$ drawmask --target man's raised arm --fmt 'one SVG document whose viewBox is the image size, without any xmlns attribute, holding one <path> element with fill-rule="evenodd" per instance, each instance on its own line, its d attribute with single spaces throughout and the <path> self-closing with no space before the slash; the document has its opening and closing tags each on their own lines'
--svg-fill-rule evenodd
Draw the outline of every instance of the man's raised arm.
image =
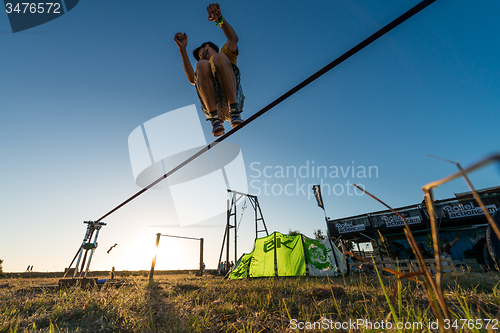
<svg viewBox="0 0 500 333">
<path fill-rule="evenodd" d="M 219 26 L 221 26 L 222 30 L 225 35 L 227 39 L 226 45 L 231 52 L 235 53 L 238 49 L 237 42 L 238 44 L 238 37 L 236 33 L 229 23 L 228 23 L 226 19 L 222 17 L 219 4 L 210 4 L 207 8 L 208 18 L 210 21 L 217 22 Z"/>
<path fill-rule="evenodd" d="M 187 37 L 185 33 L 177 33 L 175 36 L 174 40 L 178 47 L 180 52 L 183 64 L 184 69 L 186 76 L 190 83 L 194 85 L 195 83 L 195 74 L 191 64 L 186 50 L 187 44 Z"/>
</svg>

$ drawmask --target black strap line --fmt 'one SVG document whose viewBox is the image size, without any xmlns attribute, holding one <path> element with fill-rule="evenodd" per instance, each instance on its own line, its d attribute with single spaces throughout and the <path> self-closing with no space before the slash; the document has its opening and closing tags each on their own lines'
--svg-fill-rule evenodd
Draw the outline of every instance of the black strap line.
<svg viewBox="0 0 500 333">
<path fill-rule="evenodd" d="M 424 0 L 367 38 L 321 69 L 299 84 L 251 116 L 235 128 L 224 134 L 178 165 L 146 187 L 141 190 L 120 204 L 96 221 L 98 222 L 107 217 L 120 208 L 174 173 L 192 161 L 244 127 L 277 105 L 297 92 L 323 75 L 341 63 L 367 46 L 419 12 L 437 0 Z"/>
</svg>

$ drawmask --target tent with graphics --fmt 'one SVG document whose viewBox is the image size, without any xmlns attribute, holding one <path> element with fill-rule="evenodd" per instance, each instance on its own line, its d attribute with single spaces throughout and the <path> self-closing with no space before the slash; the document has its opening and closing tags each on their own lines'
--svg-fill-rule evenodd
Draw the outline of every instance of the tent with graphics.
<svg viewBox="0 0 500 333">
<path fill-rule="evenodd" d="M 303 235 L 285 235 L 278 232 L 274 232 L 268 236 L 256 239 L 254 245 L 254 249 L 251 253 L 243 254 L 239 259 L 229 275 L 230 279 L 242 279 L 248 277 L 298 276 L 334 276 L 347 274 L 347 265 L 340 250 L 329 240 L 322 241 L 309 238 Z"/>
</svg>

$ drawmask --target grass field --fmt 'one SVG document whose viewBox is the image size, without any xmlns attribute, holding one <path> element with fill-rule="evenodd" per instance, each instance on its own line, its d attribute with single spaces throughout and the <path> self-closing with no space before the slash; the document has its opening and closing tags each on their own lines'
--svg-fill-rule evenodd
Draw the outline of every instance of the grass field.
<svg viewBox="0 0 500 333">
<path fill-rule="evenodd" d="M 405 332 L 435 332 L 439 330 L 428 328 L 435 319 L 429 307 L 428 299 L 420 286 L 413 282 L 403 281 L 399 286 L 394 276 L 382 277 L 383 286 L 377 276 L 356 275 L 332 278 L 269 278 L 234 281 L 211 276 L 197 277 L 190 274 L 178 275 L 159 275 L 152 284 L 144 277 L 131 277 L 123 279 L 124 285 L 89 289 L 74 287 L 62 290 L 57 287 L 58 278 L 0 278 L 0 332 L 288 332 L 300 327 L 307 332 L 323 331 L 352 332 L 367 332 L 390 331 L 381 327 L 382 321 L 396 325 L 389 306 L 389 301 L 400 321 L 408 328 Z M 498 273 L 446 275 L 442 279 L 449 310 L 456 322 L 458 332 L 500 332 L 500 325 L 488 320 L 500 318 L 500 286 Z M 362 319 L 366 321 L 361 326 L 340 328 L 339 324 L 346 323 Z M 395 298 L 388 299 L 395 289 Z M 487 322 L 490 329 L 484 329 Z"/>
</svg>

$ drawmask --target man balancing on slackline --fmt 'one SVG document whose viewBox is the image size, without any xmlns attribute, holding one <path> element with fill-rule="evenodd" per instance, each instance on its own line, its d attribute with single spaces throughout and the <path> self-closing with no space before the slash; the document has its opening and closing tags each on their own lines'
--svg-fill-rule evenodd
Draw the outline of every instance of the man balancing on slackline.
<svg viewBox="0 0 500 333">
<path fill-rule="evenodd" d="M 243 109 L 244 96 L 240 82 L 240 72 L 236 64 L 238 53 L 238 38 L 234 30 L 222 16 L 219 4 L 211 4 L 207 7 L 208 19 L 216 23 L 222 30 L 227 39 L 221 50 L 212 42 L 206 42 L 193 51 L 193 56 L 198 61 L 194 72 L 186 50 L 187 44 L 187 37 L 185 33 L 176 33 L 174 40 L 179 48 L 186 76 L 191 84 L 194 84 L 204 113 L 212 123 L 212 134 L 217 137 L 224 134 L 223 122 L 229 120 L 233 128 L 239 125 L 243 122 L 240 115 Z"/>
</svg>

